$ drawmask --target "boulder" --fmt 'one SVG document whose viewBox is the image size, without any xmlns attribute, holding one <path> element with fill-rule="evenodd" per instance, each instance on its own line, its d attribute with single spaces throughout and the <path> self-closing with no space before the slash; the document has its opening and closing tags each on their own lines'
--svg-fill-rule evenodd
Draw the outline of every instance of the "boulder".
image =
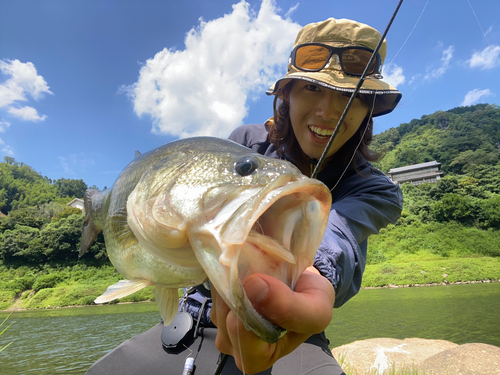
<svg viewBox="0 0 500 375">
<path fill-rule="evenodd" d="M 332 349 L 332 353 L 337 360 L 341 362 L 344 370 L 360 374 L 389 374 L 394 370 L 398 371 L 405 368 L 416 369 L 418 365 L 430 357 L 432 357 L 439 353 L 459 347 L 459 345 L 448 341 L 440 340 L 431 340 L 415 338 L 408 338 L 403 340 L 388 338 L 376 338 L 359 341 Z"/>
<path fill-rule="evenodd" d="M 419 369 L 438 375 L 500 375 L 500 348 L 495 346 L 479 343 L 470 343 L 461 345 L 451 349 L 443 351 L 426 359 L 419 365 Z"/>
</svg>

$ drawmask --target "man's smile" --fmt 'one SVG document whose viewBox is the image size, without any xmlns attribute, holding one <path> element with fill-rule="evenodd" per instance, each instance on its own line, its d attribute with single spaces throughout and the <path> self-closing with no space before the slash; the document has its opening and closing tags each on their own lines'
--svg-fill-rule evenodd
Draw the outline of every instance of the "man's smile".
<svg viewBox="0 0 500 375">
<path fill-rule="evenodd" d="M 333 134 L 334 130 L 335 129 L 328 129 L 317 127 L 313 125 L 309 125 L 308 127 L 311 132 L 315 135 L 320 138 L 328 138 Z"/>
</svg>

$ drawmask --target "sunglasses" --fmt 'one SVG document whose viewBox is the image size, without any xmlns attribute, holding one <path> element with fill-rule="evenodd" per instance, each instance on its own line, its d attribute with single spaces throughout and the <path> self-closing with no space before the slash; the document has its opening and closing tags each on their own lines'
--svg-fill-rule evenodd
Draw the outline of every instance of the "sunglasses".
<svg viewBox="0 0 500 375">
<path fill-rule="evenodd" d="M 327 45 L 316 43 L 307 43 L 295 47 L 291 53 L 290 58 L 290 63 L 300 70 L 314 72 L 322 70 L 326 66 L 333 54 L 336 54 L 339 58 L 340 65 L 345 74 L 356 76 L 361 76 L 365 69 L 374 51 L 366 47 L 357 46 L 343 47 L 334 47 Z M 370 66 L 367 73 L 368 75 L 380 73 L 381 58 L 378 53 Z"/>
</svg>

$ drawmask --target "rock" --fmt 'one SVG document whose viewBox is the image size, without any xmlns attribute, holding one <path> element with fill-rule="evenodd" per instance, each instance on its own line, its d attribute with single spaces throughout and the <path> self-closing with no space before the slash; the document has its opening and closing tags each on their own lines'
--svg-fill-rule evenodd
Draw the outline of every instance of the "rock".
<svg viewBox="0 0 500 375">
<path fill-rule="evenodd" d="M 443 351 L 458 347 L 458 344 L 442 340 L 430 340 L 415 338 L 408 338 L 403 340 L 388 338 L 376 338 L 359 341 L 332 349 L 332 353 L 337 360 L 343 361 L 343 368 L 353 373 L 364 374 L 370 373 L 373 374 L 389 374 L 395 363 L 395 371 L 405 367 L 410 368 Z"/>
<path fill-rule="evenodd" d="M 409 338 L 402 340 L 387 338 L 375 338 L 356 342 L 332 349 L 332 353 L 337 360 L 341 362 L 343 369 L 347 372 L 362 375 L 367 374 L 376 375 L 405 373 L 433 375 L 500 375 L 500 347 L 478 343 L 465 344 L 461 345 L 442 340 L 430 340 L 415 338 Z"/>
<path fill-rule="evenodd" d="M 433 356 L 428 358 L 418 365 L 419 369 L 438 375 L 500 375 L 500 348 L 495 346 L 479 343 L 462 344 L 457 347 L 443 351 Z"/>
</svg>

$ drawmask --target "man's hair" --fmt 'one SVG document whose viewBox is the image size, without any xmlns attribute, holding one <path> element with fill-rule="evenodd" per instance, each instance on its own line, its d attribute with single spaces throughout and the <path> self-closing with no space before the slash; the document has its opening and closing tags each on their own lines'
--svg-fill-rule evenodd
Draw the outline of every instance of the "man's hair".
<svg viewBox="0 0 500 375">
<path fill-rule="evenodd" d="M 275 146 L 280 157 L 284 157 L 285 154 L 295 162 L 308 158 L 302 151 L 293 130 L 290 118 L 290 108 L 288 103 L 283 99 L 276 109 L 278 97 L 276 94 L 274 101 L 274 125 L 269 128 L 269 138 L 271 143 Z M 367 161 L 370 162 L 379 160 L 382 155 L 370 149 L 369 146 L 373 137 L 373 120 L 369 112 L 363 121 L 355 134 L 335 153 L 337 161 L 344 167 L 353 159 L 353 164 L 356 170 Z M 371 109 L 371 102 L 373 98 L 366 95 L 359 96 L 363 101 Z M 282 97 L 290 92 L 293 81 L 283 87 Z M 353 158 L 353 153 L 357 154 Z"/>
</svg>

